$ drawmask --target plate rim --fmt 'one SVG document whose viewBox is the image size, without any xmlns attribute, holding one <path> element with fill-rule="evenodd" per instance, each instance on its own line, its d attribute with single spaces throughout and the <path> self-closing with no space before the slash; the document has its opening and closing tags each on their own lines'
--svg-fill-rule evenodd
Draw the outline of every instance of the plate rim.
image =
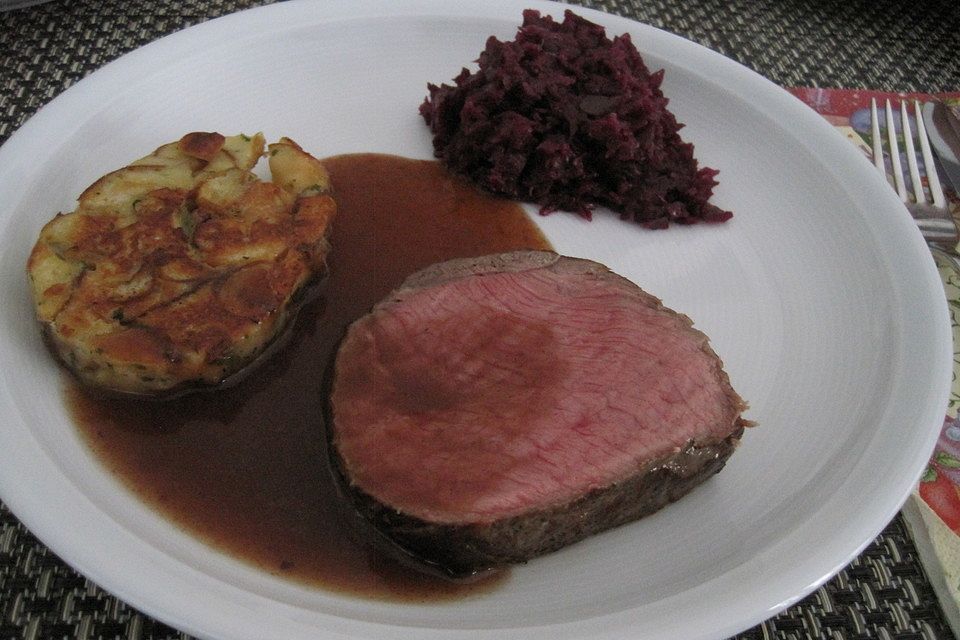
<svg viewBox="0 0 960 640">
<path fill-rule="evenodd" d="M 784 90 L 751 70 L 724 56 L 683 38 L 621 16 L 616 16 L 581 7 L 569 7 L 539 0 L 524 2 L 505 0 L 487 3 L 447 2 L 440 0 L 418 0 L 395 5 L 385 0 L 364 3 L 356 7 L 346 1 L 325 3 L 325 10 L 335 9 L 336 18 L 381 15 L 417 15 L 497 17 L 490 14 L 495 11 L 513 16 L 519 24 L 519 9 L 530 7 L 555 15 L 568 8 L 619 33 L 639 29 L 675 46 L 716 70 L 735 86 L 765 88 L 762 105 L 772 111 L 785 108 L 802 127 L 826 132 L 830 125 Z M 310 15 L 317 5 L 306 0 L 261 6 L 211 20 L 164 37 L 118 58 L 60 94 L 14 132 L 0 150 L 0 163 L 21 152 L 32 135 L 57 122 L 73 103 L 83 100 L 86 94 L 98 93 L 107 85 L 119 83 L 143 61 L 170 55 L 188 53 L 204 40 L 203 36 L 222 34 L 231 27 L 254 23 L 263 16 L 277 17 L 282 14 L 311 18 L 297 28 L 332 21 Z M 75 565 L 81 572 L 134 606 L 197 636 L 214 637 L 213 633 L 231 629 L 239 637 L 247 637 L 248 629 L 238 627 L 220 611 L 217 617 L 206 611 L 203 620 L 184 620 L 176 608 L 170 608 L 169 596 L 156 599 L 161 590 L 137 580 L 140 589 L 117 589 L 116 581 L 90 558 Z M 851 548 L 848 541 L 844 542 L 847 552 L 820 567 L 802 589 L 769 605 L 764 611 L 734 621 L 714 620 L 716 637 L 742 631 L 744 623 L 755 624 L 786 608 L 826 581 L 865 548 L 896 513 L 909 495 L 911 487 L 905 487 L 900 496 L 891 496 L 884 510 L 890 516 L 878 525 L 860 527 L 858 536 L 868 530 L 873 533 Z M 30 506 L 29 491 L 17 491 L 16 480 L 0 467 L 0 492 L 11 511 L 48 547 L 73 565 L 74 548 L 64 535 L 49 531 L 50 515 Z M 931 389 L 924 415 L 942 422 L 943 409 L 932 410 L 935 399 L 945 408 L 952 361 L 948 348 L 932 368 L 944 373 L 942 389 Z M 881 208 L 891 209 L 899 200 L 865 161 L 862 170 L 856 170 L 869 185 L 866 169 L 870 167 L 876 189 L 864 196 Z M 878 219 L 880 223 L 904 238 L 912 238 L 913 250 L 927 251 L 911 221 L 901 216 Z M 945 298 L 937 312 L 942 317 L 933 340 L 941 344 L 951 344 Z M 68 489 L 79 501 L 63 507 L 71 513 L 90 509 L 101 512 L 77 487 L 70 485 Z M 858 152 L 838 135 L 829 151 L 851 162 Z M 931 261 L 923 286 L 928 289 L 942 286 Z M 332 625 L 329 637 L 353 637 L 348 625 Z M 415 628 L 419 637 L 431 637 L 435 630 L 446 638 L 459 632 L 447 629 L 438 630 Z M 5 371 L 0 374 L 0 392 L 9 400 L 7 378 L 12 373 Z M 569 628 L 580 626 L 585 638 L 591 625 L 564 624 L 558 626 Z M 619 614 L 604 616 L 609 622 L 628 622 Z M 931 430 L 928 449 L 932 450 L 938 431 Z M 47 457 L 39 447 L 34 453 Z M 531 629 L 518 627 L 524 634 Z M 0 220 L 6 228 L 10 221 Z M 32 471 L 39 473 L 39 464 Z M 16 170 L 29 171 L 26 166 Z"/>
</svg>

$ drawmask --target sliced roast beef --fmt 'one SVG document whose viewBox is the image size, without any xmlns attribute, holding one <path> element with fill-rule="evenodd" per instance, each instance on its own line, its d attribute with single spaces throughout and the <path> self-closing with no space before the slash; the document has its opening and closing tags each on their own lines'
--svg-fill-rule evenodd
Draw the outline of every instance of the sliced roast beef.
<svg viewBox="0 0 960 640">
<path fill-rule="evenodd" d="M 748 423 L 740 416 L 747 406 L 731 386 L 719 358 L 687 317 L 664 307 L 658 299 L 598 263 L 541 252 L 518 252 L 439 263 L 408 278 L 403 285 L 350 327 L 337 353 L 329 396 L 327 421 L 335 472 L 352 505 L 394 549 L 453 578 L 527 560 L 656 511 L 722 469 Z"/>
</svg>

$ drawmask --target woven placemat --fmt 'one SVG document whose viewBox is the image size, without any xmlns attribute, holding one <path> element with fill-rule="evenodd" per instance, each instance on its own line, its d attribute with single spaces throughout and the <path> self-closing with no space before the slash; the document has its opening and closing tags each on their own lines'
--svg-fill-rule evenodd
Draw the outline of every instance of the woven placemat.
<svg viewBox="0 0 960 640">
<path fill-rule="evenodd" d="M 904 3 L 892 0 L 833 2 L 819 0 L 583 0 L 583 5 L 634 18 L 688 38 L 735 59 L 781 85 L 933 91 L 960 90 L 960 10 L 955 1 Z M 116 0 L 65 0 L 0 14 L 0 144 L 34 112 L 76 81 L 121 55 L 163 35 L 224 14 L 265 3 L 261 0 L 155 0 L 145 3 Z M 738 639 L 928 640 L 953 638 L 917 558 L 917 552 L 901 517 L 896 518 L 858 558 L 823 587 L 783 613 L 740 635 Z M 128 606 L 73 571 L 46 548 L 0 503 L 0 640 L 97 638 L 168 639 L 189 637 Z"/>
<path fill-rule="evenodd" d="M 732 58 L 782 86 L 852 88 L 894 91 L 956 91 L 960 86 L 960 7 L 956 0 L 902 2 L 898 0 L 659 0 L 585 0 L 580 4 L 626 16 L 678 34 Z"/>
</svg>

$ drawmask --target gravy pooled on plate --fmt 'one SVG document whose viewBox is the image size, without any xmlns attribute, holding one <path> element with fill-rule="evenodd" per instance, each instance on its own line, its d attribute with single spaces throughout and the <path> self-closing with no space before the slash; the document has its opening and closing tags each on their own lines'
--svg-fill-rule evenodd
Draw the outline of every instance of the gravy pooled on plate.
<svg viewBox="0 0 960 640">
<path fill-rule="evenodd" d="M 67 394 L 80 431 L 105 465 L 142 499 L 189 532 L 222 551 L 275 574 L 304 583 L 379 599 L 432 600 L 459 596 L 498 584 L 498 578 L 473 585 L 460 585 L 414 572 L 353 539 L 350 517 L 341 510 L 329 472 L 321 411 L 321 384 L 333 351 L 349 324 L 416 270 L 443 260 L 521 249 L 549 249 L 549 243 L 517 203 L 482 195 L 464 181 L 450 175 L 436 162 L 360 153 L 325 159 L 339 207 L 330 235 L 329 274 L 318 299 L 304 308 L 288 345 L 250 377 L 234 387 L 209 394 L 195 394 L 163 403 L 109 399 L 92 395 L 73 385 Z"/>
</svg>

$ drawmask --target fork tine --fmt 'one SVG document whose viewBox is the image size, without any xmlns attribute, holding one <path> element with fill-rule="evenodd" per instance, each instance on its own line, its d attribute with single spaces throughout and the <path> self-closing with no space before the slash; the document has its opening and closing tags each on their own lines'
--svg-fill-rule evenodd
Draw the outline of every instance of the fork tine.
<svg viewBox="0 0 960 640">
<path fill-rule="evenodd" d="M 871 129 L 873 150 L 873 160 L 876 167 L 882 176 L 886 179 L 886 173 L 880 135 L 879 122 L 876 99 L 871 97 Z"/>
<path fill-rule="evenodd" d="M 901 101 L 900 105 L 901 127 L 904 139 L 905 152 L 915 200 L 916 204 L 923 204 L 926 200 L 921 181 L 916 156 L 915 146 L 913 140 L 913 133 L 910 127 L 906 103 Z"/>
<path fill-rule="evenodd" d="M 928 137 L 923 118 L 919 101 L 915 99 L 914 103 L 915 111 L 915 120 L 917 124 L 918 134 L 921 150 L 929 186 L 934 206 L 939 208 L 946 206 L 946 202 L 935 164 L 932 155 Z"/>
<path fill-rule="evenodd" d="M 888 143 L 889 143 L 892 168 L 896 191 L 903 202 L 907 202 L 907 197 L 900 158 L 899 146 L 897 138 L 890 100 L 887 99 L 885 105 L 885 118 L 886 122 Z"/>
</svg>

